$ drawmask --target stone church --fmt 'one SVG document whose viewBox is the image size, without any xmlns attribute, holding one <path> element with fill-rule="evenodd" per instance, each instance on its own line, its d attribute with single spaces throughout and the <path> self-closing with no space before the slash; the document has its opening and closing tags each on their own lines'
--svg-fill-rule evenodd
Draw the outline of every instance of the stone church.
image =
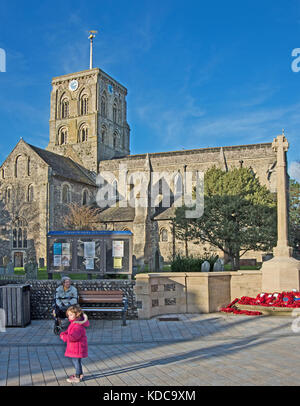
<svg viewBox="0 0 300 406">
<path fill-rule="evenodd" d="M 4 256 L 9 257 L 15 266 L 23 266 L 24 262 L 34 260 L 41 263 L 46 262 L 46 238 L 48 231 L 61 230 L 64 217 L 68 210 L 68 204 L 72 202 L 82 205 L 95 205 L 98 190 L 97 179 L 101 174 L 110 173 L 115 179 L 110 177 L 109 182 L 117 196 L 127 197 L 132 190 L 131 174 L 138 172 L 143 173 L 150 177 L 153 172 L 171 174 L 170 189 L 173 196 L 185 189 L 185 174 L 192 171 L 195 182 L 197 172 L 204 172 L 214 164 L 223 169 L 242 166 L 251 167 L 262 183 L 272 191 L 276 191 L 276 155 L 270 143 L 221 147 L 130 155 L 130 128 L 127 122 L 126 88 L 100 69 L 94 68 L 88 70 L 57 77 L 52 80 L 49 143 L 45 149 L 34 146 L 21 139 L 0 167 L 0 263 Z M 184 243 L 176 239 L 173 234 L 170 219 L 174 213 L 174 205 L 165 208 L 160 204 L 156 207 L 144 207 L 129 205 L 125 207 L 118 203 L 114 206 L 103 208 L 99 216 L 99 229 L 116 230 L 130 230 L 133 234 L 133 255 L 139 265 L 148 264 L 149 270 L 158 270 L 164 262 L 168 262 L 175 253 L 184 253 Z M 189 242 L 189 250 L 191 254 L 201 253 L 204 248 Z M 120 184 L 120 167 L 125 168 L 125 187 Z M 256 258 L 260 261 L 263 253 L 248 252 L 248 258 Z M 158 202 L 162 199 L 161 190 L 158 190 Z M 207 247 L 211 252 L 213 247 Z"/>
</svg>

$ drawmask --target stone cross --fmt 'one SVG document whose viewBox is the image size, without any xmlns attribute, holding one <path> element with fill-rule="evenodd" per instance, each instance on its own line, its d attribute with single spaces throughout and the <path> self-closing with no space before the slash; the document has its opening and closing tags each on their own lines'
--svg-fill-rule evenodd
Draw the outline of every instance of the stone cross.
<svg viewBox="0 0 300 406">
<path fill-rule="evenodd" d="M 284 130 L 282 134 L 273 139 L 272 147 L 277 154 L 276 174 L 277 184 L 277 230 L 278 232 L 277 245 L 274 249 L 274 256 L 285 257 L 292 257 L 292 248 L 288 244 L 288 200 L 287 196 L 288 188 L 288 180 L 286 166 L 286 153 L 289 147 L 288 142 L 284 135 Z"/>
</svg>

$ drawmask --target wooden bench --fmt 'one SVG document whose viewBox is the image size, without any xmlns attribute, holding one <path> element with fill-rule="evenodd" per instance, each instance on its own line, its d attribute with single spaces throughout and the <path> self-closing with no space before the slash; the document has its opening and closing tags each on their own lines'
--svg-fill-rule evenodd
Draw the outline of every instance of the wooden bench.
<svg viewBox="0 0 300 406">
<path fill-rule="evenodd" d="M 92 290 L 90 291 L 86 290 L 82 290 L 78 292 L 79 297 L 78 302 L 84 312 L 90 312 L 88 311 L 99 312 L 122 312 L 123 326 L 126 326 L 126 314 L 128 307 L 128 299 L 121 290 L 102 291 Z"/>
</svg>

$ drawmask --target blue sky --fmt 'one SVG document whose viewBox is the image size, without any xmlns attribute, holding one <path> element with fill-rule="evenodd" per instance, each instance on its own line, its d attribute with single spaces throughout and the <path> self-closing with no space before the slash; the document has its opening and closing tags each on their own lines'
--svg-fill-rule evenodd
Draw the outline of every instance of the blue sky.
<svg viewBox="0 0 300 406">
<path fill-rule="evenodd" d="M 0 47 L 6 51 L 6 72 L 0 72 L 0 163 L 4 160 L 22 136 L 26 141 L 42 148 L 47 147 L 51 83 L 52 77 L 89 68 L 89 52 L 88 29 L 98 30 L 94 50 L 94 66 L 99 67 L 128 88 L 128 121 L 131 128 L 131 153 L 157 152 L 208 147 L 270 142 L 284 129 L 290 144 L 288 156 L 290 174 L 300 181 L 299 168 L 295 163 L 300 157 L 300 73 L 291 69 L 293 49 L 300 48 L 300 1 L 245 0 L 241 1 L 163 0 L 141 0 L 49 1 L 34 1 L 0 0 Z"/>
</svg>

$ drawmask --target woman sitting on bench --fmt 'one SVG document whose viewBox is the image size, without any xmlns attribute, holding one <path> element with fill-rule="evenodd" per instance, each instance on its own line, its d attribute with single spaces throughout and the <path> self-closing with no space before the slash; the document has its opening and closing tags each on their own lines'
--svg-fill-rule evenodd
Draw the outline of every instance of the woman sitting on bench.
<svg viewBox="0 0 300 406">
<path fill-rule="evenodd" d="M 55 325 L 54 329 L 56 334 L 60 331 L 56 331 L 57 327 L 61 327 L 61 319 L 66 318 L 66 310 L 72 305 L 78 304 L 78 293 L 75 287 L 71 285 L 71 278 L 66 276 L 62 278 L 62 284 L 56 289 L 55 298 L 53 305 L 53 311 L 52 313 L 55 319 Z"/>
</svg>

